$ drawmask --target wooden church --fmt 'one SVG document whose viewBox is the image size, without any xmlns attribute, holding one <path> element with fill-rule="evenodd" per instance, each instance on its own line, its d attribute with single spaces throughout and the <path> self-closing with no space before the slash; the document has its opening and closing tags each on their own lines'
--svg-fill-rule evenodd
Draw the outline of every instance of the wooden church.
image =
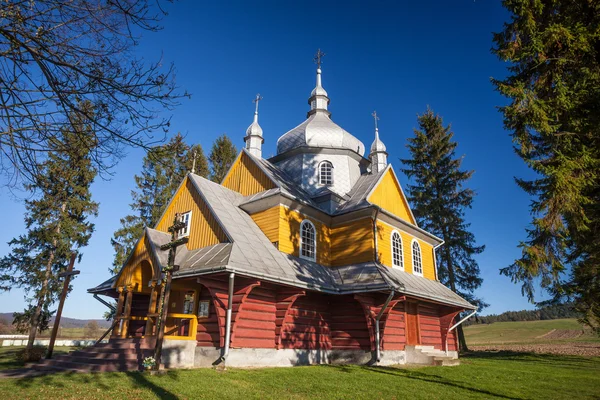
<svg viewBox="0 0 600 400">
<path fill-rule="evenodd" d="M 157 335 L 158 300 L 164 283 L 162 271 L 167 262 L 167 252 L 160 247 L 172 240 L 168 230 L 178 212 L 185 226 L 177 232 L 178 237 L 188 237 L 188 244 L 178 247 L 169 301 L 165 307 L 166 317 L 163 361 L 167 367 L 199 367 L 220 364 L 231 366 L 286 366 L 316 363 L 445 364 L 457 361 L 457 343 L 453 328 L 460 312 L 477 308 L 438 282 L 435 251 L 444 241 L 418 227 L 377 131 L 367 156 L 362 142 L 332 121 L 328 106 L 330 100 L 321 82 L 321 69 L 318 63 L 315 86 L 308 101 L 310 107 L 306 120 L 277 139 L 277 155 L 268 159 L 262 157 L 263 132 L 258 122 L 258 99 L 253 122 L 246 131 L 245 146 L 220 185 L 191 173 L 185 178 L 155 228 L 146 228 L 119 274 L 88 292 L 117 299 L 116 322 L 110 342 L 152 341 Z"/>
</svg>

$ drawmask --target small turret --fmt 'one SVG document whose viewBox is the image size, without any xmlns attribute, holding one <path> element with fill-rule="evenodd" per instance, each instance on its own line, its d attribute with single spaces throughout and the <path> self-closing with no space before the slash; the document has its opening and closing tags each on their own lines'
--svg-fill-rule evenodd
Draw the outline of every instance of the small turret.
<svg viewBox="0 0 600 400">
<path fill-rule="evenodd" d="M 371 162 L 371 172 L 374 174 L 379 172 L 386 168 L 387 164 L 387 158 L 388 154 L 386 151 L 386 147 L 379 137 L 378 127 L 377 122 L 379 119 L 375 110 L 372 114 L 375 121 L 375 139 L 372 144 L 370 150 L 369 158 Z"/>
<path fill-rule="evenodd" d="M 244 140 L 246 144 L 246 149 L 253 155 L 257 157 L 262 157 L 262 145 L 264 142 L 263 135 L 263 131 L 258 122 L 258 107 L 259 103 L 262 99 L 262 95 L 261 97 L 258 93 L 253 101 L 256 104 L 253 123 L 248 127 Z"/>
</svg>

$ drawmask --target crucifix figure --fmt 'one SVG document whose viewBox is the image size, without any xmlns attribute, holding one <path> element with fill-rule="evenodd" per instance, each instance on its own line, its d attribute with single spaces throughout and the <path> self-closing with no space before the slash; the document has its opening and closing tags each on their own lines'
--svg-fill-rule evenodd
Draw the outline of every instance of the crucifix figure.
<svg viewBox="0 0 600 400">
<path fill-rule="evenodd" d="M 315 53 L 314 61 L 317 65 L 319 69 L 320 69 L 322 62 L 322 57 L 323 57 L 327 54 L 323 53 L 319 48 L 316 54 Z"/>
<path fill-rule="evenodd" d="M 193 153 L 193 163 L 191 173 L 194 174 L 195 174 L 196 159 L 197 155 L 196 150 L 194 150 Z"/>
<path fill-rule="evenodd" d="M 378 129 L 378 125 L 377 121 L 381 118 L 379 118 L 376 111 L 374 111 L 371 115 L 374 117 L 375 127 L 376 132 Z"/>
<path fill-rule="evenodd" d="M 160 247 L 162 251 L 169 250 L 167 266 L 163 267 L 162 271 L 165 275 L 165 285 L 161 293 L 161 297 L 159 302 L 159 306 L 157 324 L 157 338 L 154 357 L 156 363 L 154 369 L 159 371 L 161 363 L 161 355 L 164 336 L 164 327 L 166 323 L 172 278 L 172 273 L 178 270 L 179 266 L 175 264 L 175 259 L 177 247 L 183 245 L 188 242 L 188 236 L 184 237 L 178 238 L 178 232 L 182 229 L 186 227 L 186 223 L 180 220 L 181 214 L 176 213 L 174 219 L 173 225 L 167 229 L 171 234 L 171 242 L 165 244 Z M 167 310 L 164 308 L 167 303 Z"/>
<path fill-rule="evenodd" d="M 259 102 L 264 98 L 259 94 L 257 94 L 255 99 L 252 101 L 256 104 L 255 109 L 255 114 L 258 114 L 258 110 Z"/>
</svg>

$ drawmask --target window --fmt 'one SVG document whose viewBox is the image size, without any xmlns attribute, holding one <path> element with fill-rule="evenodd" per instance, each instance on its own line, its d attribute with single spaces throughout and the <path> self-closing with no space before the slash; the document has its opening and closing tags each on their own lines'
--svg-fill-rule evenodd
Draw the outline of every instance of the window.
<svg viewBox="0 0 600 400">
<path fill-rule="evenodd" d="M 194 301 L 195 293 L 194 291 L 187 291 L 184 296 L 183 313 L 186 314 L 193 314 Z"/>
<path fill-rule="evenodd" d="M 333 183 L 333 166 L 331 162 L 327 161 L 323 161 L 319 166 L 319 183 L 323 185 L 332 185 Z"/>
<path fill-rule="evenodd" d="M 413 240 L 412 244 L 413 266 L 413 272 L 414 274 L 422 276 L 423 274 L 422 264 L 421 251 L 420 247 L 417 241 Z"/>
<path fill-rule="evenodd" d="M 300 258 L 315 261 L 316 257 L 316 231 L 314 226 L 309 220 L 303 220 L 300 226 Z"/>
<path fill-rule="evenodd" d="M 392 266 L 404 269 L 403 268 L 403 255 L 402 242 L 401 235 L 397 231 L 393 231 L 391 236 L 392 250 Z"/>
<path fill-rule="evenodd" d="M 179 219 L 180 221 L 185 223 L 185 227 L 181 228 L 177 233 L 178 238 L 189 236 L 191 221 L 191 219 L 192 211 L 187 211 L 189 212 L 181 213 Z"/>
<path fill-rule="evenodd" d="M 200 318 L 207 318 L 209 317 L 210 309 L 210 301 L 200 301 L 199 304 L 197 317 Z"/>
</svg>

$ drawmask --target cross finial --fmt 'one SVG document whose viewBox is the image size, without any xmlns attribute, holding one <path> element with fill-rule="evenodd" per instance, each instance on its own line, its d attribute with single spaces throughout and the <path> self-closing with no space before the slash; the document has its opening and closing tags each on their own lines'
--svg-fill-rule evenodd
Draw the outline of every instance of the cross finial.
<svg viewBox="0 0 600 400">
<path fill-rule="evenodd" d="M 196 150 L 194 150 L 193 153 L 193 161 L 191 173 L 194 174 L 195 174 L 196 159 L 197 155 Z"/>
<path fill-rule="evenodd" d="M 374 112 L 371 114 L 374 118 L 375 126 L 375 130 L 378 130 L 378 125 L 377 121 L 381 118 L 379 118 L 376 111 L 372 111 Z"/>
<path fill-rule="evenodd" d="M 258 114 L 258 108 L 259 102 L 264 98 L 259 94 L 258 93 L 253 101 L 256 104 L 255 109 L 255 114 Z"/>
<path fill-rule="evenodd" d="M 315 53 L 314 61 L 317 65 L 319 69 L 320 69 L 322 62 L 322 57 L 323 57 L 327 54 L 323 53 L 319 48 L 316 54 Z"/>
</svg>

